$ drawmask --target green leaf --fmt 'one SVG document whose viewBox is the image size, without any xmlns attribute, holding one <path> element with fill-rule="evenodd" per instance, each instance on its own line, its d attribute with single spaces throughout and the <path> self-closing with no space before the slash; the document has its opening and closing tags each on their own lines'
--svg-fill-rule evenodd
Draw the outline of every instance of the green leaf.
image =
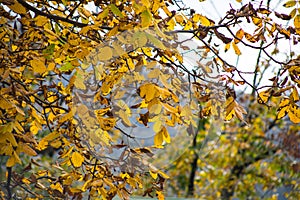
<svg viewBox="0 0 300 200">
<path fill-rule="evenodd" d="M 287 8 L 292 7 L 296 5 L 296 1 L 287 1 L 283 6 Z"/>
<path fill-rule="evenodd" d="M 70 62 L 66 62 L 63 66 L 59 68 L 59 71 L 64 72 L 74 69 L 74 67 Z"/>
<path fill-rule="evenodd" d="M 151 23 L 152 19 L 151 14 L 147 8 L 146 10 L 144 10 L 141 14 L 141 21 L 142 27 L 147 27 L 151 25 Z"/>
<path fill-rule="evenodd" d="M 165 50 L 166 48 L 162 42 L 154 36 L 152 34 L 148 34 L 147 32 L 146 36 L 147 34 L 147 37 L 152 44 L 156 47 L 160 49 Z"/>
<path fill-rule="evenodd" d="M 49 45 L 44 51 L 43 49 L 43 53 L 46 59 L 50 59 L 52 56 L 54 52 L 55 46 L 55 44 L 53 44 Z"/>
<path fill-rule="evenodd" d="M 134 33 L 132 38 L 132 42 L 135 46 L 136 48 L 139 47 L 144 47 L 147 43 L 147 37 L 145 33 L 146 32 L 144 32 L 139 31 Z"/>
<path fill-rule="evenodd" d="M 109 5 L 110 9 L 113 13 L 114 14 L 119 17 L 123 18 L 124 16 L 117 6 L 113 4 L 111 4 Z"/>
</svg>

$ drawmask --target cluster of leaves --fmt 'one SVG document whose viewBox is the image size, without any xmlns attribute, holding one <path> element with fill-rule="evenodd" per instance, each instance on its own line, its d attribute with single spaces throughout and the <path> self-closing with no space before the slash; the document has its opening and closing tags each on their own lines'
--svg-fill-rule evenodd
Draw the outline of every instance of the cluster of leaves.
<svg viewBox="0 0 300 200">
<path fill-rule="evenodd" d="M 292 123 L 288 120 L 281 121 L 276 118 L 276 108 L 266 110 L 264 106 L 256 102 L 253 98 L 244 95 L 238 98 L 240 101 L 246 103 L 248 115 L 246 120 L 250 125 L 241 125 L 236 119 L 224 124 L 221 135 L 217 139 L 206 142 L 207 133 L 210 129 L 210 125 L 207 121 L 203 121 L 204 126 L 200 130 L 197 137 L 195 145 L 171 165 L 169 169 L 169 175 L 176 178 L 170 180 L 167 185 L 170 193 L 182 196 L 187 196 L 191 195 L 195 197 L 209 199 L 225 199 L 236 198 L 243 199 L 251 197 L 262 199 L 276 199 L 280 197 L 295 199 L 299 198 L 299 162 L 296 161 L 299 159 L 299 126 Z M 197 161 L 197 170 L 194 175 L 194 186 L 191 192 L 190 185 L 193 162 Z"/>
<path fill-rule="evenodd" d="M 1 40 L 0 61 L 0 154 L 5 167 L 1 165 L 1 173 L 5 170 L 5 176 L 1 176 L 1 196 L 6 198 L 19 197 L 31 199 L 48 198 L 93 198 L 112 199 L 115 195 L 127 200 L 135 189 L 143 189 L 143 194 L 164 199 L 164 182 L 170 176 L 150 164 L 145 157 L 152 157 L 154 150 L 162 148 L 167 144 L 172 145 L 172 139 L 169 133 L 172 127 L 185 127 L 187 133 L 196 135 L 193 149 L 200 149 L 196 138 L 205 136 L 205 127 L 195 132 L 199 119 L 219 118 L 232 123 L 224 126 L 225 133 L 216 149 L 208 154 L 212 162 L 205 165 L 198 160 L 201 171 L 193 172 L 203 178 L 194 180 L 201 190 L 211 191 L 218 187 L 222 189 L 217 195 L 225 197 L 233 196 L 235 190 L 237 196 L 253 195 L 253 175 L 244 176 L 246 170 L 254 171 L 262 177 L 257 183 L 272 187 L 280 185 L 282 179 L 287 178 L 294 188 L 300 187 L 292 180 L 294 174 L 285 171 L 277 177 L 278 184 L 263 178 L 272 178 L 284 156 L 274 153 L 281 150 L 297 158 L 298 152 L 287 146 L 288 142 L 298 137 L 296 127 L 286 125 L 286 121 L 300 123 L 299 95 L 298 91 L 300 80 L 299 55 L 292 55 L 285 61 L 276 60 L 277 48 L 270 55 L 269 46 L 277 47 L 280 40 L 290 40 L 295 44 L 299 42 L 300 15 L 296 7 L 298 1 L 287 1 L 284 6 L 294 8 L 289 15 L 273 12 L 267 6 L 259 5 L 256 9 L 250 2 L 237 10 L 232 9 L 217 23 L 205 16 L 192 10 L 186 13 L 178 1 L 147 0 L 99 1 L 57 1 L 5 0 L 0 3 L 0 36 Z M 245 72 L 227 62 L 220 55 L 220 51 L 232 48 L 237 56 L 241 55 L 240 45 L 257 49 L 267 57 L 262 62 L 260 55 L 254 73 L 254 82 L 250 83 L 244 76 Z M 271 116 L 265 119 L 259 114 L 250 112 L 260 106 L 249 107 L 248 116 L 232 89 L 234 85 L 247 85 L 253 89 L 252 97 L 257 97 L 258 103 L 271 109 Z M 201 43 L 195 52 L 200 59 L 192 69 L 185 67 L 184 55 L 177 49 L 190 51 L 190 47 L 178 39 L 182 33 L 190 34 Z M 272 127 L 283 121 L 284 126 L 288 127 L 287 138 L 283 132 L 277 136 L 282 148 L 275 147 L 269 139 L 260 124 L 269 119 L 274 121 Z M 135 127 L 142 126 L 145 133 L 154 132 L 153 145 L 140 148 L 131 145 L 125 141 L 136 139 Z M 271 62 L 279 66 L 270 86 L 259 87 L 261 73 Z M 189 159 L 179 159 L 175 169 L 175 174 L 188 167 Z M 213 180 L 222 177 L 220 168 L 226 168 L 228 173 L 219 186 Z M 276 20 L 288 20 L 293 19 L 294 26 L 284 27 Z M 249 22 L 254 30 L 242 28 L 235 30 L 236 25 Z M 236 125 L 235 117 L 252 127 L 247 129 Z M 267 173 L 262 173 L 269 164 L 276 169 Z M 151 185 L 147 186 L 143 177 L 152 177 Z M 241 186 L 238 181 L 246 182 L 251 190 Z M 120 152 L 117 159 L 110 156 L 113 152 Z M 274 162 L 265 161 L 274 154 Z M 194 150 L 184 156 L 196 155 Z M 207 196 L 214 197 L 210 191 Z M 209 60 L 204 65 L 202 60 Z M 218 155 L 223 152 L 228 155 Z"/>
</svg>

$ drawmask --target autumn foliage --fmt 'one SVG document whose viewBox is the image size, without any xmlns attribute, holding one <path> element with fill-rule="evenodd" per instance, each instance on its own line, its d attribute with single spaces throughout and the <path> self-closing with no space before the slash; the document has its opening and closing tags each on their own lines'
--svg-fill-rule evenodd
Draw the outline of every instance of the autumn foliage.
<svg viewBox="0 0 300 200">
<path fill-rule="evenodd" d="M 219 19 L 213 19 L 194 8 L 189 8 L 184 1 L 170 0 L 122 0 L 117 1 L 85 0 L 80 1 L 52 0 L 0 0 L 0 163 L 0 196 L 5 199 L 111 199 L 116 196 L 127 200 L 134 195 L 147 196 L 163 199 L 167 196 L 178 196 L 206 199 L 230 199 L 234 197 L 242 199 L 275 199 L 281 196 L 298 200 L 300 192 L 300 136 L 299 132 L 300 114 L 299 100 L 300 74 L 300 16 L 300 1 L 283 1 L 274 8 L 273 1 L 232 1 L 237 6 L 230 9 Z M 254 66 L 241 66 L 238 61 L 250 58 L 244 57 L 251 50 L 255 50 Z M 236 57 L 236 64 L 225 56 Z M 199 5 L 207 2 L 197 1 Z"/>
</svg>

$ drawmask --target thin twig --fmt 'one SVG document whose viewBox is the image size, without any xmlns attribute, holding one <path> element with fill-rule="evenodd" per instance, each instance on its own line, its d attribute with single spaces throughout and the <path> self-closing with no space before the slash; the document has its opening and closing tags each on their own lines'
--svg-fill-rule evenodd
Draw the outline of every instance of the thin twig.
<svg viewBox="0 0 300 200">
<path fill-rule="evenodd" d="M 52 19 L 57 22 L 60 21 L 66 22 L 74 25 L 78 27 L 85 27 L 90 25 L 92 24 L 87 24 L 76 21 L 71 20 L 67 18 L 59 16 L 46 13 L 32 6 L 25 1 L 23 0 L 16 0 L 26 8 L 34 12 L 35 14 L 47 17 L 47 18 Z M 110 30 L 113 28 L 105 26 L 101 26 L 98 28 L 103 29 Z"/>
</svg>

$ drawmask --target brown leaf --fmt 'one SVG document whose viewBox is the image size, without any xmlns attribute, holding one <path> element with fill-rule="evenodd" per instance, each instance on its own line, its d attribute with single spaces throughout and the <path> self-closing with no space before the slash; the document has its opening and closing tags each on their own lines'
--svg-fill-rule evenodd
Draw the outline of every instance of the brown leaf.
<svg viewBox="0 0 300 200">
<path fill-rule="evenodd" d="M 146 114 L 139 114 L 140 116 L 141 117 L 137 120 L 140 122 L 142 122 L 147 128 L 147 124 L 149 120 L 149 112 L 144 113 Z"/>
<path fill-rule="evenodd" d="M 290 20 L 291 18 L 291 16 L 290 15 L 282 14 L 281 14 L 277 12 L 275 12 L 275 16 L 283 20 Z"/>
<path fill-rule="evenodd" d="M 271 11 L 265 8 L 260 8 L 256 11 L 262 14 L 267 14 L 267 15 L 271 13 Z"/>
<path fill-rule="evenodd" d="M 217 31 L 217 29 L 214 29 L 214 31 L 217 37 L 221 40 L 222 40 L 223 43 L 227 44 L 231 42 L 232 40 L 232 38 L 229 38 L 227 37 L 223 34 Z"/>
</svg>

